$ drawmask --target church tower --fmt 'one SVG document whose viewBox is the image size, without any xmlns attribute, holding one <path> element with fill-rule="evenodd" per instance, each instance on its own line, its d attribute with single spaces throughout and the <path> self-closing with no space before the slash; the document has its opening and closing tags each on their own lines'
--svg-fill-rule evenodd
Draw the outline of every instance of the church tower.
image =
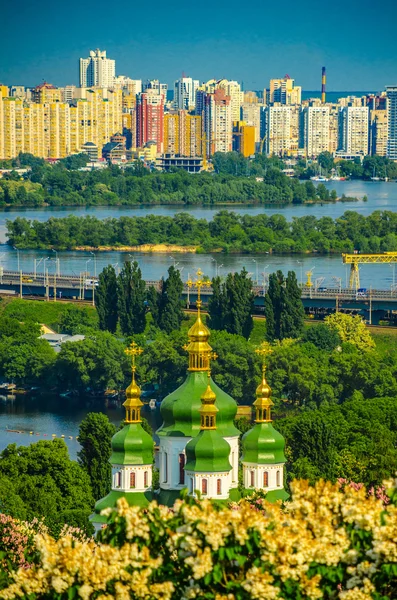
<svg viewBox="0 0 397 600">
<path fill-rule="evenodd" d="M 106 523 L 106 517 L 99 515 L 102 510 L 109 507 L 114 508 L 119 498 L 124 497 L 130 505 L 139 506 L 146 506 L 152 499 L 151 487 L 152 483 L 153 455 L 154 445 L 152 437 L 143 428 L 141 422 L 141 408 L 143 404 L 140 399 L 141 391 L 135 380 L 136 367 L 135 362 L 136 357 L 143 352 L 133 341 L 125 353 L 131 356 L 132 381 L 126 390 L 126 399 L 123 405 L 126 410 L 125 426 L 112 437 L 112 453 L 109 461 L 112 466 L 112 478 L 111 491 L 107 496 L 96 503 L 94 513 L 89 519 L 95 524 Z"/>
<path fill-rule="evenodd" d="M 217 430 L 216 419 L 218 411 L 215 405 L 216 395 L 208 382 L 207 388 L 201 397 L 202 406 L 200 410 L 201 418 L 201 431 L 197 436 L 189 441 L 186 447 L 186 461 L 185 470 L 189 495 L 195 495 L 197 490 L 204 497 L 221 500 L 228 499 L 230 491 L 232 466 L 229 461 L 230 455 L 230 445 Z M 208 371 L 208 381 L 210 376 Z"/>
<path fill-rule="evenodd" d="M 272 501 L 288 499 L 288 495 L 283 486 L 284 476 L 284 466 L 286 459 L 284 454 L 285 442 L 283 436 L 272 426 L 271 409 L 273 403 L 270 397 L 271 389 L 266 380 L 266 371 L 265 356 L 271 352 L 270 345 L 264 342 L 257 352 L 263 356 L 263 367 L 262 380 L 256 391 L 256 399 L 254 403 L 255 413 L 255 426 L 243 436 L 242 445 L 243 481 L 245 490 L 249 492 L 258 489 L 266 491 L 266 500 Z"/>
<path fill-rule="evenodd" d="M 217 410 L 217 430 L 222 438 L 229 444 L 229 461 L 232 468 L 230 476 L 231 491 L 237 493 L 238 479 L 239 447 L 238 448 L 239 431 L 234 425 L 234 420 L 237 410 L 237 404 L 229 395 L 219 388 L 209 376 L 211 359 L 215 358 L 209 343 L 210 332 L 203 322 L 201 316 L 201 304 L 200 291 L 202 286 L 208 286 L 209 282 L 202 277 L 202 273 L 199 269 L 196 282 L 189 281 L 188 285 L 197 289 L 197 320 L 188 332 L 189 342 L 185 348 L 189 356 L 189 365 L 186 379 L 180 387 L 163 399 L 161 405 L 162 425 L 157 432 L 160 440 L 159 449 L 160 489 L 158 500 L 161 504 L 172 505 L 182 489 L 187 487 L 185 467 L 186 463 L 186 446 L 191 439 L 196 437 L 201 431 L 201 419 L 202 397 L 208 388 L 215 394 L 215 406 Z"/>
</svg>

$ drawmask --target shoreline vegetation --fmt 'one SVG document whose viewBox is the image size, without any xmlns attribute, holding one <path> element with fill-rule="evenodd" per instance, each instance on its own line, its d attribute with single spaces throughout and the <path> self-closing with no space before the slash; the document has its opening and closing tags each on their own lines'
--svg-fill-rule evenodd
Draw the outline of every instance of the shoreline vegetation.
<svg viewBox="0 0 397 600">
<path fill-rule="evenodd" d="M 322 199 L 318 198 L 302 201 L 301 205 L 307 206 L 319 204 L 331 204 L 349 202 L 366 202 L 368 199 L 366 195 L 361 197 L 355 196 L 347 196 L 344 194 L 335 198 Z M 56 205 L 45 202 L 35 206 L 24 204 L 9 203 L 0 205 L 0 213 L 9 211 L 11 209 L 22 209 L 27 208 L 31 209 L 38 208 L 56 208 L 59 206 L 70 208 L 81 205 L 69 204 Z M 256 206 L 260 205 L 266 208 L 266 206 L 277 206 L 284 207 L 287 205 L 282 202 L 269 202 L 265 204 L 254 200 L 246 201 L 214 202 L 209 205 L 211 206 L 215 204 L 220 208 L 225 207 L 252 206 Z M 143 202 L 129 205 L 132 208 L 141 208 L 149 206 L 184 206 L 184 203 L 176 202 L 157 202 L 147 203 Z M 120 202 L 119 204 L 98 204 L 94 205 L 104 208 L 111 206 L 126 206 Z M 194 206 L 208 206 L 208 203 L 203 202 L 199 204 L 194 204 Z M 85 206 L 88 207 L 93 206 L 91 203 Z"/>
<path fill-rule="evenodd" d="M 24 207 L 119 206 L 163 205 L 199 206 L 259 204 L 264 205 L 283 205 L 352 200 L 337 196 L 336 190 L 328 190 L 322 182 L 315 186 L 311 180 L 301 181 L 295 177 L 288 177 L 283 171 L 285 164 L 278 158 L 258 155 L 250 161 L 235 153 L 229 153 L 225 157 L 213 156 L 214 172 L 191 174 L 181 170 L 167 173 L 151 171 L 138 161 L 121 168 L 112 164 L 103 169 L 84 171 L 87 156 L 79 155 L 62 160 L 53 166 L 43 160 L 27 155 L 20 155 L 21 166 L 29 167 L 22 175 L 15 172 L 6 173 L 0 181 L 0 208 Z"/>
<path fill-rule="evenodd" d="M 6 220 L 8 244 L 23 249 L 88 250 L 105 251 L 109 250 L 159 252 L 188 252 L 207 253 L 211 252 L 242 253 L 306 254 L 310 253 L 327 254 L 358 251 L 374 253 L 392 251 L 397 251 L 397 213 L 390 211 L 376 211 L 370 215 L 364 216 L 354 211 L 347 211 L 339 218 L 307 216 L 293 218 L 289 222 L 282 214 L 266 215 L 242 215 L 226 210 L 220 210 L 211 221 L 196 218 L 187 212 L 177 213 L 173 217 L 153 215 L 100 219 L 93 216 L 76 217 L 72 215 L 62 218 L 51 218 L 44 222 L 18 217 L 14 221 Z"/>
</svg>

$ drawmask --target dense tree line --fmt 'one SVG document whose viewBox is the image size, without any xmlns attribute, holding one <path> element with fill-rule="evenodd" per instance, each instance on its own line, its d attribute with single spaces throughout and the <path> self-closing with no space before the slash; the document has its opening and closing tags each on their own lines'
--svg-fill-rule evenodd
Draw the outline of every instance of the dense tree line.
<svg viewBox="0 0 397 600">
<path fill-rule="evenodd" d="M 303 305 L 301 299 L 301 291 L 298 285 L 295 272 L 289 271 L 286 279 L 280 270 L 275 273 L 270 274 L 268 291 L 265 297 L 266 335 L 268 341 L 280 340 L 288 338 L 299 338 L 303 332 L 305 315 Z"/>
<path fill-rule="evenodd" d="M 268 159 L 258 156 L 252 164 L 235 152 L 224 155 L 216 155 L 214 159 L 215 173 L 190 174 L 180 170 L 170 173 L 150 172 L 138 162 L 124 169 L 112 165 L 107 168 L 93 171 L 81 171 L 76 169 L 84 165 L 84 159 L 77 156 L 64 159 L 55 165 L 49 165 L 40 159 L 32 157 L 30 171 L 22 178 L 14 172 L 0 180 L 0 206 L 42 206 L 47 204 L 51 206 L 169 204 L 183 204 L 188 205 L 230 203 L 291 204 L 325 199 L 311 181 L 301 183 L 296 179 L 289 178 L 281 171 L 282 163 L 276 159 Z M 245 164 L 244 168 L 234 168 L 241 160 Z M 26 157 L 20 166 L 26 166 L 29 161 Z M 328 199 L 337 199 L 334 192 Z"/>
<path fill-rule="evenodd" d="M 142 217 L 124 217 L 101 220 L 91 216 L 81 217 L 51 218 L 45 222 L 33 221 L 20 217 L 7 222 L 8 243 L 19 248 L 48 248 L 69 249 L 82 246 L 101 247 L 137 246 L 143 244 L 178 244 L 182 246 L 194 246 L 205 251 L 220 249 L 226 252 L 258 252 L 291 253 L 314 252 L 323 254 L 358 251 L 363 252 L 397 251 L 397 214 L 390 211 L 376 211 L 366 217 L 354 211 L 347 211 L 340 217 L 334 220 L 330 217 L 317 218 L 313 216 L 295 217 L 290 222 L 281 214 L 270 215 L 262 214 L 255 216 L 237 214 L 223 209 L 209 222 L 203 219 L 197 219 L 186 213 L 178 213 L 172 217 L 149 215 Z"/>
<path fill-rule="evenodd" d="M 224 331 L 242 336 L 248 339 L 253 327 L 254 295 L 252 291 L 252 281 L 249 277 L 245 268 L 239 273 L 229 273 L 223 283 L 219 277 L 212 279 L 212 295 L 209 300 L 208 306 L 209 320 L 209 325 L 212 329 Z"/>
</svg>

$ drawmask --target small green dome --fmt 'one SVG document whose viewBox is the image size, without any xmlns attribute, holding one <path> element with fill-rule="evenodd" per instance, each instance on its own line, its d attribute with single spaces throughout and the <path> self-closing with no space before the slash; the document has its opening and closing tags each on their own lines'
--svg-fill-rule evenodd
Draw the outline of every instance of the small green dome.
<svg viewBox="0 0 397 600">
<path fill-rule="evenodd" d="M 203 430 L 186 445 L 186 461 L 185 470 L 190 471 L 210 473 L 213 472 L 229 472 L 232 468 L 229 461 L 230 449 L 229 443 L 223 438 L 218 429 L 214 430 Z"/>
<path fill-rule="evenodd" d="M 112 453 L 109 462 L 113 464 L 121 465 L 125 464 L 130 465 L 139 465 L 152 464 L 153 458 L 154 443 L 152 438 L 142 427 L 141 422 L 136 423 L 129 423 L 124 426 L 122 430 L 118 431 L 112 438 Z"/>
<path fill-rule="evenodd" d="M 201 398 L 208 385 L 208 376 L 207 371 L 188 372 L 187 377 L 183 384 L 176 390 L 163 399 L 160 410 L 163 420 L 163 424 L 157 432 L 158 436 L 171 436 L 194 437 L 199 433 L 201 424 L 200 409 L 202 405 Z M 210 385 L 216 396 L 215 406 L 218 410 L 217 417 L 217 429 L 222 437 L 238 436 L 240 432 L 234 425 L 234 420 L 237 410 L 237 405 L 234 399 L 216 385 L 214 381 L 210 378 Z"/>
<path fill-rule="evenodd" d="M 245 433 L 242 439 L 242 462 L 261 464 L 274 464 L 287 462 L 284 453 L 285 441 L 282 435 L 276 430 L 270 422 L 261 422 L 255 424 L 252 429 Z"/>
</svg>

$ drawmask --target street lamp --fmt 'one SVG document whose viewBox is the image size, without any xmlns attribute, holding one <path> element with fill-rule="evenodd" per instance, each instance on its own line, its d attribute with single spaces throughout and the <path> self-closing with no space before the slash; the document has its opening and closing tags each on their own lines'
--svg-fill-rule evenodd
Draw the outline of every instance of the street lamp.
<svg viewBox="0 0 397 600">
<path fill-rule="evenodd" d="M 48 273 L 48 269 L 47 272 L 47 278 L 46 275 L 46 264 L 45 266 L 46 261 L 50 260 L 52 260 L 48 257 L 44 259 L 43 264 L 43 284 L 45 288 L 47 301 L 49 300 L 49 288 Z"/>
<path fill-rule="evenodd" d="M 97 275 L 96 262 L 96 256 L 94 252 L 90 252 L 90 253 L 94 258 L 94 277 L 98 276 Z"/>
<path fill-rule="evenodd" d="M 60 266 L 58 256 L 58 252 L 54 249 L 51 250 L 55 253 L 56 257 L 55 258 L 55 271 L 58 277 L 60 276 Z"/>
<path fill-rule="evenodd" d="M 392 268 L 392 287 L 394 290 L 395 284 L 395 264 L 389 264 L 390 268 Z"/>
<path fill-rule="evenodd" d="M 44 257 L 43 257 L 39 259 L 34 259 L 34 279 L 36 279 L 37 272 L 37 268 L 44 259 Z"/>
<path fill-rule="evenodd" d="M 3 268 L 1 264 L 0 269 L 0 282 L 2 285 L 3 279 Z M 2 262 L 2 257 L 5 256 L 5 253 L 2 253 L 0 256 L 0 262 Z"/>
<path fill-rule="evenodd" d="M 256 268 L 256 285 L 258 285 L 258 263 L 256 259 L 252 259 L 252 260 L 255 264 Z"/>
<path fill-rule="evenodd" d="M 44 259 L 43 266 L 43 276 L 45 280 L 45 271 L 46 273 L 45 268 L 46 268 L 45 265 L 46 261 L 51 260 L 50 257 L 48 257 Z"/>
<path fill-rule="evenodd" d="M 88 269 L 88 263 L 91 262 L 92 258 L 91 260 L 90 258 L 86 260 L 85 263 L 85 270 L 86 276 L 89 274 Z"/>
<path fill-rule="evenodd" d="M 300 282 L 301 288 L 303 285 L 303 263 L 301 261 L 297 260 L 297 262 L 300 266 Z"/>
<path fill-rule="evenodd" d="M 20 266 L 19 249 L 17 247 L 13 246 L 13 249 L 15 249 L 17 253 L 17 269 L 19 273 L 20 270 Z"/>
</svg>

